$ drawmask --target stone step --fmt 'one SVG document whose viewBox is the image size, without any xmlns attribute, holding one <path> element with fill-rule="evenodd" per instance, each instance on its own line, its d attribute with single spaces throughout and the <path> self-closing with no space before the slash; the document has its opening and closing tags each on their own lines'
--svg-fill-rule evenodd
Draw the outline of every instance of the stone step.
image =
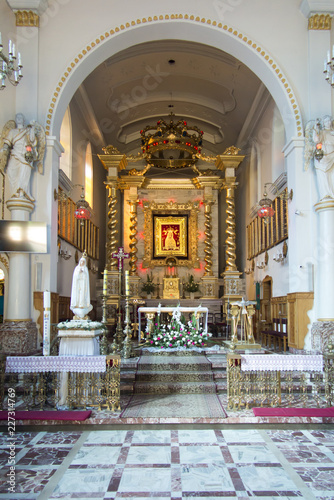
<svg viewBox="0 0 334 500">
<path fill-rule="evenodd" d="M 185 370 L 181 371 L 161 371 L 157 372 L 147 371 L 140 370 L 136 376 L 136 381 L 141 382 L 149 382 L 147 383 L 156 382 L 187 382 L 203 381 L 213 382 L 213 373 L 210 371 L 191 371 Z"/>
<path fill-rule="evenodd" d="M 216 393 L 216 385 L 211 382 L 166 382 L 168 383 L 154 382 L 146 383 L 140 382 L 136 382 L 134 388 L 135 394 L 189 394 L 211 393 Z"/>
</svg>

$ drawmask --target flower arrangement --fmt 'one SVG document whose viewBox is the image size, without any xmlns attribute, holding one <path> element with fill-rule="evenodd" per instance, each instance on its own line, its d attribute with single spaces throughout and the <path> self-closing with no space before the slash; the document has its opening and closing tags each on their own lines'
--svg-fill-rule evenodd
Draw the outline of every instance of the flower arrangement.
<svg viewBox="0 0 334 500">
<path fill-rule="evenodd" d="M 185 291 L 190 292 L 195 292 L 199 291 L 199 284 L 196 282 L 195 281 L 193 275 L 190 275 L 188 280 L 189 281 L 185 283 L 184 286 Z"/>
<path fill-rule="evenodd" d="M 194 312 L 191 319 L 187 323 L 178 308 L 176 308 L 169 323 L 160 324 L 160 314 L 158 313 L 154 319 L 153 330 L 150 332 L 150 325 L 147 325 L 146 333 L 151 336 L 147 340 L 144 345 L 163 349 L 183 347 L 184 348 L 203 347 L 212 335 L 212 334 L 205 331 L 200 327 L 199 329 L 196 318 L 196 309 Z"/>
<path fill-rule="evenodd" d="M 155 288 L 156 285 L 154 284 L 153 279 L 152 272 L 150 277 L 147 273 L 147 280 L 142 286 L 141 291 L 145 292 L 148 294 L 152 294 L 150 293 L 154 292 Z"/>
<path fill-rule="evenodd" d="M 57 328 L 60 330 L 73 330 L 71 329 L 80 330 L 96 330 L 105 329 L 105 327 L 102 323 L 94 321 L 88 320 L 66 320 L 65 322 L 61 322 L 57 324 Z"/>
</svg>

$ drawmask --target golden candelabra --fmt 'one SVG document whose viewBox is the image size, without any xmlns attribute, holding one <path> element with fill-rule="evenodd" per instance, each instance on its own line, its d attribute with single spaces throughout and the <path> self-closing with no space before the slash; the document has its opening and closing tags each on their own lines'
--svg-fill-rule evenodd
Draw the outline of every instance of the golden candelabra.
<svg viewBox="0 0 334 500">
<path fill-rule="evenodd" d="M 130 252 L 130 259 L 129 263 L 130 267 L 130 275 L 132 276 L 137 274 L 137 259 L 138 261 L 137 254 L 137 237 L 136 239 L 137 233 L 137 200 L 135 201 L 129 201 L 130 207 L 130 241 L 129 246 Z"/>
<path fill-rule="evenodd" d="M 204 251 L 205 255 L 204 259 L 205 263 L 205 269 L 204 276 L 213 276 L 212 265 L 212 227 L 211 223 L 212 219 L 211 212 L 211 208 L 214 202 L 213 200 L 204 200 L 205 208 L 205 223 L 204 221 L 205 229 L 205 246 Z"/>
</svg>

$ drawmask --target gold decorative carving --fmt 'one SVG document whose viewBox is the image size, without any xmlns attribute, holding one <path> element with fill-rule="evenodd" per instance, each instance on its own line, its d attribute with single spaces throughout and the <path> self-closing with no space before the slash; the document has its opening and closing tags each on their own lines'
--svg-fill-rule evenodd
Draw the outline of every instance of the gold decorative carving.
<svg viewBox="0 0 334 500">
<path fill-rule="evenodd" d="M 169 278 L 163 278 L 163 299 L 178 299 L 180 298 L 179 287 L 179 278 L 167 277 Z"/>
<path fill-rule="evenodd" d="M 223 154 L 226 155 L 238 155 L 240 151 L 240 148 L 238 148 L 234 146 L 231 146 L 229 147 L 225 150 Z"/>
<path fill-rule="evenodd" d="M 103 152 L 107 155 L 118 155 L 122 154 L 120 152 L 116 147 L 112 145 L 105 146 L 107 147 L 102 148 Z"/>
<path fill-rule="evenodd" d="M 151 167 L 152 166 L 148 165 L 142 170 L 139 170 L 134 168 L 128 171 L 128 175 L 131 176 L 140 176 L 145 174 Z"/>
<path fill-rule="evenodd" d="M 162 259 L 154 258 L 154 244 L 153 231 L 154 215 L 159 214 L 167 217 L 170 215 L 188 215 L 188 258 L 178 257 L 178 265 L 183 266 L 197 268 L 199 267 L 198 250 L 198 223 L 197 219 L 199 210 L 199 202 L 192 202 L 180 203 L 168 202 L 164 203 L 148 202 L 144 201 L 143 206 L 145 221 L 144 231 L 145 241 L 145 249 L 143 263 L 144 268 L 148 267 L 153 268 L 157 266 L 161 267 L 166 265 L 166 254 Z"/>
<path fill-rule="evenodd" d="M 37 14 L 30 10 L 30 11 L 23 10 L 19 10 L 15 12 L 16 20 L 16 26 L 25 27 L 39 27 L 39 18 L 38 14 Z"/>
<path fill-rule="evenodd" d="M 0 254 L 0 262 L 4 265 L 8 272 L 9 268 L 9 263 L 8 258 L 4 258 L 6 257 L 2 254 Z"/>
<path fill-rule="evenodd" d="M 311 16 L 310 15 L 308 22 L 308 29 L 311 30 L 331 30 L 331 15 L 329 14 L 315 14 Z"/>
</svg>

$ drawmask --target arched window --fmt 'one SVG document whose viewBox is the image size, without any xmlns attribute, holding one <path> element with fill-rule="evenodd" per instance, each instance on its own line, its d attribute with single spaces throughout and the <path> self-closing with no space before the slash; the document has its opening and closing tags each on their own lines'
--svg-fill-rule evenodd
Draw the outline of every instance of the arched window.
<svg viewBox="0 0 334 500">
<path fill-rule="evenodd" d="M 85 198 L 86 200 L 89 204 L 92 209 L 93 207 L 93 167 L 92 150 L 91 145 L 92 144 L 88 143 L 86 148 L 85 161 Z"/>
<path fill-rule="evenodd" d="M 71 116 L 69 106 L 66 110 L 62 123 L 60 131 L 60 142 L 64 149 L 65 150 L 60 159 L 59 167 L 66 175 L 72 181 L 72 129 Z"/>
</svg>

